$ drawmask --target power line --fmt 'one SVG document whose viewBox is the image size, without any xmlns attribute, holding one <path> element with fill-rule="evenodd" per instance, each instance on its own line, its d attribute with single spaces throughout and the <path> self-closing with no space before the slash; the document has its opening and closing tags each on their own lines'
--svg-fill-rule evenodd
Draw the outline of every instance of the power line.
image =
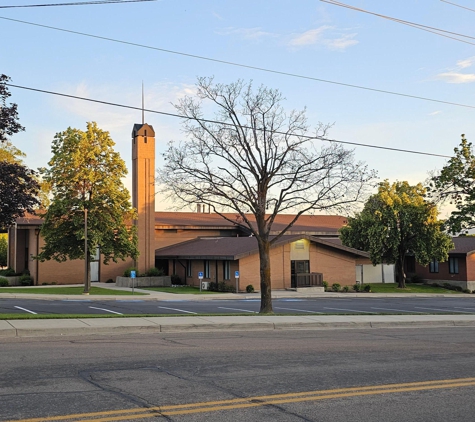
<svg viewBox="0 0 475 422">
<path fill-rule="evenodd" d="M 219 124 L 229 126 L 233 126 L 233 124 L 209 119 L 197 118 L 193 118 L 177 114 L 154 110 L 122 104 L 99 100 L 51 91 L 28 87 L 9 83 L 5 83 L 6 86 L 53 95 L 90 102 L 117 107 L 148 112 L 151 113 L 188 120 L 194 120 L 207 123 Z M 326 138 L 318 136 L 302 135 L 301 136 L 309 140 L 313 139 L 335 143 L 378 149 L 399 152 L 444 158 L 452 158 L 445 155 L 405 149 L 388 147 L 368 144 Z M 274 131 L 274 133 L 285 135 L 287 135 L 287 132 Z M 252 129 L 252 128 L 245 126 L 241 126 L 246 129 Z"/>
<path fill-rule="evenodd" d="M 61 3 L 36 4 L 24 5 L 14 5 L 0 6 L 0 9 L 17 8 L 26 8 L 41 7 L 64 6 L 70 6 L 93 5 L 98 5 L 118 3 L 126 3 L 145 2 L 158 1 L 156 0 L 98 0 L 94 1 L 75 2 Z"/>
<path fill-rule="evenodd" d="M 462 39 L 456 37 L 461 37 L 475 40 L 475 37 L 462 34 L 441 29 L 404 20 L 380 14 L 356 7 L 343 3 L 333 0 L 320 0 L 320 1 L 333 5 L 364 13 L 368 14 L 409 26 L 444 37 L 468 44 L 475 45 L 475 43 Z"/>
<path fill-rule="evenodd" d="M 472 9 L 455 3 L 444 0 L 440 0 L 443 2 L 460 8 L 474 12 L 475 12 L 475 9 Z"/>
<path fill-rule="evenodd" d="M 128 45 L 162 52 L 207 61 L 233 66 L 291 77 L 342 86 L 369 91 L 409 98 L 454 106 L 475 109 L 474 105 L 465 104 L 436 99 L 386 90 L 347 83 L 318 78 L 309 76 L 250 65 L 218 59 L 172 50 L 111 38 L 61 28 L 10 18 L 0 16 L 1 19 L 54 30 L 88 37 Z"/>
</svg>

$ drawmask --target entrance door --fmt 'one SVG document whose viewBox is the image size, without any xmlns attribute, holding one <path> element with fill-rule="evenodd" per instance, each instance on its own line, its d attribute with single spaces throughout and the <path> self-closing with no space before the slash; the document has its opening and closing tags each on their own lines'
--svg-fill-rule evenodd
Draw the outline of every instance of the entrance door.
<svg viewBox="0 0 475 422">
<path fill-rule="evenodd" d="M 296 288 L 298 287 L 297 278 L 297 274 L 304 273 L 308 274 L 310 272 L 309 265 L 309 260 L 295 260 L 291 261 L 291 288 Z"/>
</svg>

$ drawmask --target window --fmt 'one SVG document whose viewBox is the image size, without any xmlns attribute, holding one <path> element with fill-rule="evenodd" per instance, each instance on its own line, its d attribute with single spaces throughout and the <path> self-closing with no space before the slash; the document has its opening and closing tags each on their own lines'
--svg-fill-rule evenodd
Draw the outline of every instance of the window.
<svg viewBox="0 0 475 422">
<path fill-rule="evenodd" d="M 192 262 L 191 260 L 187 260 L 186 275 L 188 277 L 192 277 Z"/>
<path fill-rule="evenodd" d="M 209 279 L 210 277 L 210 264 L 209 260 L 205 260 L 204 263 L 204 268 L 203 273 L 204 271 L 204 277 L 205 279 Z"/>
<path fill-rule="evenodd" d="M 223 279 L 226 280 L 230 280 L 230 261 L 223 261 Z"/>
<path fill-rule="evenodd" d="M 433 259 L 430 263 L 429 265 L 429 269 L 430 273 L 438 273 L 439 271 L 439 262 L 437 260 Z"/>
<path fill-rule="evenodd" d="M 452 274 L 458 274 L 459 272 L 458 258 L 452 257 L 450 257 L 449 260 L 449 273 Z"/>
</svg>

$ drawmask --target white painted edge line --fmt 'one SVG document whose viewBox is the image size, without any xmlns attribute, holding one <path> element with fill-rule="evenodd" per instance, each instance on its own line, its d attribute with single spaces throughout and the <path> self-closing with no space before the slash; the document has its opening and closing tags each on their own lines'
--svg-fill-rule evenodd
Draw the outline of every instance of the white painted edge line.
<svg viewBox="0 0 475 422">
<path fill-rule="evenodd" d="M 37 314 L 36 312 L 29 310 L 28 309 L 17 306 L 14 306 L 14 308 L 16 308 L 32 314 Z"/>
<path fill-rule="evenodd" d="M 385 308 L 371 307 L 371 309 L 383 310 L 394 311 L 400 312 L 415 313 L 425 314 L 426 312 L 413 311 L 407 310 L 393 309 L 389 308 Z"/>
<path fill-rule="evenodd" d="M 173 310 L 175 311 L 191 314 L 195 314 L 195 315 L 198 313 L 194 312 L 188 311 L 174 308 L 164 307 L 159 306 L 158 308 L 163 309 Z"/>
<path fill-rule="evenodd" d="M 101 308 L 89 306 L 90 309 L 102 310 L 103 311 L 119 315 L 123 315 L 123 313 L 118 312 L 110 310 L 103 308 Z"/>
<path fill-rule="evenodd" d="M 470 309 L 474 311 L 472 312 L 475 312 L 475 308 L 469 307 L 470 308 L 464 307 L 453 307 L 456 309 Z"/>
<path fill-rule="evenodd" d="M 242 312 L 253 313 L 258 313 L 258 312 L 247 310 L 240 309 L 234 308 L 222 307 L 218 307 L 218 309 L 222 309 L 233 310 Z"/>
<path fill-rule="evenodd" d="M 296 309 L 288 308 L 278 307 L 274 307 L 274 309 L 278 309 L 294 311 L 310 313 L 321 314 L 325 314 L 322 312 L 306 310 Z"/>
<path fill-rule="evenodd" d="M 341 311 L 347 311 L 359 313 L 359 312 L 371 314 L 375 314 L 377 312 L 373 312 L 358 310 L 336 308 L 328 307 L 324 307 L 324 309 L 338 310 Z"/>
<path fill-rule="evenodd" d="M 413 307 L 416 309 L 422 309 L 439 311 L 449 313 L 460 313 L 473 314 L 473 312 L 459 311 L 447 309 L 425 308 L 427 307 Z"/>
</svg>

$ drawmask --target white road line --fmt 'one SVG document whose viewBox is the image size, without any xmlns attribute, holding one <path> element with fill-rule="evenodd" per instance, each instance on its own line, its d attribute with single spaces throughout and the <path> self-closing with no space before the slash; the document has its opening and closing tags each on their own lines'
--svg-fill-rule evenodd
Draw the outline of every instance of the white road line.
<svg viewBox="0 0 475 422">
<path fill-rule="evenodd" d="M 424 313 L 426 312 L 413 311 L 405 310 L 395 309 L 385 308 L 371 307 L 371 309 L 385 310 L 401 312 L 414 313 Z"/>
<path fill-rule="evenodd" d="M 424 309 L 429 310 L 440 311 L 448 313 L 454 312 L 452 313 L 465 313 L 470 314 L 474 312 L 456 311 L 454 311 L 446 309 L 427 308 L 423 307 L 414 307 L 417 309 Z"/>
<path fill-rule="evenodd" d="M 107 312 L 108 312 L 119 315 L 124 315 L 121 313 L 110 310 L 102 308 L 92 307 L 91 306 L 88 308 L 92 309 L 101 310 Z"/>
<path fill-rule="evenodd" d="M 290 308 L 274 307 L 274 309 L 290 310 L 293 311 L 304 312 L 311 313 L 324 314 L 323 312 L 311 311 L 307 310 L 295 309 Z"/>
<path fill-rule="evenodd" d="M 475 313 L 475 308 L 468 307 L 470 308 L 464 307 L 453 307 L 456 309 L 470 309 L 474 311 Z"/>
<path fill-rule="evenodd" d="M 16 308 L 32 314 L 37 314 L 37 313 L 32 311 L 18 306 L 13 306 Z"/>
<path fill-rule="evenodd" d="M 252 313 L 256 313 L 258 312 L 247 310 L 239 309 L 235 308 L 219 307 L 217 308 L 219 309 L 223 309 L 239 311 L 244 312 Z"/>
<path fill-rule="evenodd" d="M 163 309 L 173 310 L 175 311 L 191 314 L 196 314 L 198 313 L 194 312 L 178 309 L 174 308 L 162 307 L 159 306 L 158 308 Z"/>
<path fill-rule="evenodd" d="M 360 312 L 364 313 L 375 314 L 375 312 L 361 311 L 360 310 L 344 309 L 338 308 L 324 307 L 324 309 L 329 309 L 334 310 L 345 311 L 356 312 L 356 313 Z"/>
</svg>

